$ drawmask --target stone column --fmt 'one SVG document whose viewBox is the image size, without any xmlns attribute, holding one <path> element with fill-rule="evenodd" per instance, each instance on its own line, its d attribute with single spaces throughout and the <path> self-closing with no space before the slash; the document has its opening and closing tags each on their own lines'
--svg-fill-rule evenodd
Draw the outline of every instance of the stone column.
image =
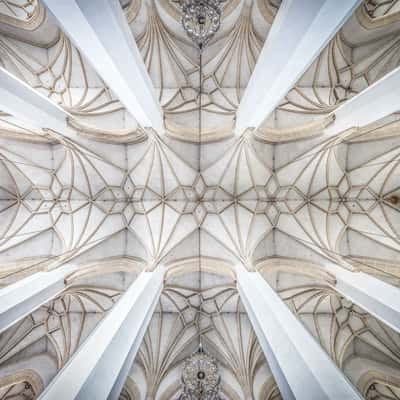
<svg viewBox="0 0 400 400">
<path fill-rule="evenodd" d="M 120 4 L 119 0 L 43 0 L 48 9 L 57 19 L 61 28 L 75 44 L 80 51 L 91 63 L 93 67 L 112 90 L 141 127 L 151 127 L 161 134 L 163 130 L 163 119 L 162 110 L 143 60 Z"/>
<path fill-rule="evenodd" d="M 346 101 L 334 111 L 335 117 L 335 122 L 324 130 L 324 136 L 327 138 L 334 137 L 342 132 L 354 127 L 363 127 L 379 120 L 399 110 L 400 96 L 400 67 L 398 67 L 374 83 L 357 95 Z"/>
<path fill-rule="evenodd" d="M 158 266 L 154 271 L 150 272 L 145 271 L 141 273 L 106 316 L 93 331 L 70 360 L 49 385 L 39 398 L 41 400 L 85 400 L 92 399 L 101 400 L 106 399 L 117 400 L 146 331 L 162 291 L 165 270 L 163 266 Z"/>
<path fill-rule="evenodd" d="M 242 266 L 237 266 L 237 285 L 240 296 L 254 329 L 260 344 L 284 399 L 289 400 L 362 400 L 361 396 L 327 354 L 286 305 L 258 272 L 249 272 Z"/>
<path fill-rule="evenodd" d="M 325 268 L 336 277 L 336 282 L 334 289 L 348 299 L 398 332 L 400 332 L 400 289 L 389 284 L 383 281 L 363 272 L 354 272 L 346 269 L 335 264 L 328 264 Z"/>
<path fill-rule="evenodd" d="M 0 66 L 0 109 L 10 114 L 33 127 L 40 128 L 48 128 L 68 136 L 67 118 L 71 115 L 64 110 L 61 106 L 57 105 L 44 95 L 34 89 L 17 77 L 13 75 Z"/>
<path fill-rule="evenodd" d="M 76 266 L 66 265 L 48 272 L 37 272 L 0 290 L 0 332 L 5 330 L 26 316 L 39 307 L 52 299 L 64 290 L 66 286 L 64 282 L 65 277 L 76 270 Z"/>
<path fill-rule="evenodd" d="M 236 134 L 240 135 L 248 128 L 258 128 L 263 122 L 275 109 L 337 32 L 360 4 L 362 0 L 309 0 L 305 1 L 291 0 L 284 0 L 279 9 L 244 94 L 237 113 Z"/>
</svg>

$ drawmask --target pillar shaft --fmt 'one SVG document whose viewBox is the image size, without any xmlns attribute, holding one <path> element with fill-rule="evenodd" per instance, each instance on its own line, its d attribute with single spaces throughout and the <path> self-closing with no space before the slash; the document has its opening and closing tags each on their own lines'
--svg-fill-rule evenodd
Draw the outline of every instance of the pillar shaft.
<svg viewBox="0 0 400 400">
<path fill-rule="evenodd" d="M 59 22 L 62 28 L 117 96 L 126 108 L 142 127 L 150 127 L 161 133 L 163 126 L 162 110 L 140 53 L 118 0 L 43 0 L 46 6 Z"/>
<path fill-rule="evenodd" d="M 123 295 L 113 308 L 99 324 L 42 394 L 39 400 L 81 400 L 96 399 L 100 400 L 107 399 L 114 400 L 118 398 L 148 326 L 162 290 L 164 274 L 164 267 L 159 266 L 152 272 L 142 272 Z"/>
<path fill-rule="evenodd" d="M 38 272 L 0 290 L 0 332 L 5 330 L 26 316 L 39 307 L 52 299 L 65 289 L 65 285 L 64 280 L 67 275 L 75 271 L 76 267 L 69 265 L 58 268 L 49 272 Z"/>
<path fill-rule="evenodd" d="M 344 131 L 353 127 L 362 127 L 377 121 L 399 110 L 400 98 L 400 67 L 398 67 L 389 73 L 354 97 L 348 100 L 335 110 L 335 122 L 325 129 L 324 134 L 327 138 L 335 136 Z"/>
<path fill-rule="evenodd" d="M 334 264 L 330 264 L 325 268 L 336 277 L 336 284 L 334 288 L 345 297 L 398 332 L 400 332 L 400 290 L 394 286 L 363 272 L 352 272 Z"/>
<path fill-rule="evenodd" d="M 362 0 L 309 0 L 305 1 L 291 0 L 283 0 L 259 57 L 257 63 L 245 92 L 237 113 L 236 134 L 242 134 L 246 128 L 258 128 L 280 103 L 344 23 L 352 14 Z"/>
<path fill-rule="evenodd" d="M 36 128 L 48 128 L 56 131 L 64 134 L 67 129 L 67 119 L 70 115 L 66 111 L 43 95 L 18 78 L 8 72 L 4 68 L 0 67 L 0 109 L 10 114 Z"/>
<path fill-rule="evenodd" d="M 249 272 L 240 265 L 237 269 L 237 286 L 242 301 L 248 314 L 262 349 L 266 357 L 284 400 L 338 400 L 361 400 L 362 398 L 332 360 L 275 292 L 258 272 Z"/>
</svg>

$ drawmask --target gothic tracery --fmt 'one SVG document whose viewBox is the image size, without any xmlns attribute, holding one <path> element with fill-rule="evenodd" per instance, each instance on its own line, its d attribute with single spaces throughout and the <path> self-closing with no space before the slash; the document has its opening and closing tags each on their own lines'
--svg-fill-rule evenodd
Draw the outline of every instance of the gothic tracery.
<svg viewBox="0 0 400 400">
<path fill-rule="evenodd" d="M 334 277 L 322 267 L 329 261 L 352 271 L 365 273 L 395 287 L 400 287 L 400 174 L 398 112 L 363 127 L 355 126 L 330 138 L 325 133 L 336 121 L 338 108 L 399 67 L 400 1 L 365 0 L 323 50 L 278 107 L 259 129 L 249 129 L 239 137 L 234 135 L 237 111 L 281 3 L 274 0 L 231 0 L 223 3 L 222 27 L 206 48 L 201 70 L 197 51 L 180 29 L 179 4 L 171 0 L 120 0 L 123 11 L 163 110 L 165 135 L 140 125 L 64 31 L 57 26 L 41 1 L 0 0 L 0 66 L 61 107 L 68 115 L 65 132 L 35 127 L 6 112 L 0 112 L 0 290 L 40 273 L 56 270 L 66 264 L 76 268 L 65 280 L 64 290 L 0 334 L 0 399 L 35 399 L 75 354 L 99 323 L 109 314 L 141 271 L 152 271 L 159 265 L 166 265 L 163 291 L 119 399 L 177 399 L 181 390 L 180 376 L 184 360 L 197 348 L 200 334 L 207 350 L 217 361 L 222 374 L 221 394 L 231 400 L 279 400 L 283 398 L 237 290 L 235 264 L 260 273 L 366 400 L 400 399 L 400 382 L 383 378 L 400 372 L 400 333 L 338 292 Z M 198 105 L 202 110 L 199 135 Z"/>
</svg>

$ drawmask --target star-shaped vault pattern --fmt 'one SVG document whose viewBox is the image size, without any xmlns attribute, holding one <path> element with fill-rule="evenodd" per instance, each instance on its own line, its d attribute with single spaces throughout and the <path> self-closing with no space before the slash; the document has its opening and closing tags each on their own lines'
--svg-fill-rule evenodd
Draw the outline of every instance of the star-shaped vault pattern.
<svg viewBox="0 0 400 400">
<path fill-rule="evenodd" d="M 337 109 L 400 65 L 398 40 L 400 1 L 364 1 L 271 114 L 257 130 L 250 127 L 242 135 L 234 135 L 237 110 L 281 3 L 277 0 L 231 0 L 223 3 L 222 28 L 203 53 L 202 84 L 199 88 L 199 53 L 181 30 L 178 2 L 170 0 L 124 0 L 120 2 L 163 111 L 164 131 L 160 133 L 139 124 L 71 40 L 50 17 L 41 1 L 0 1 L 0 65 L 69 113 L 65 132 L 31 125 L 10 113 L 0 112 L 0 288 L 4 288 L 36 273 L 55 270 L 67 264 L 78 268 L 65 279 L 66 289 L 0 335 L 0 399 L 35 399 L 68 361 L 141 272 L 163 265 L 167 268 L 162 294 L 120 398 L 124 400 L 177 398 L 181 390 L 180 373 L 184 360 L 197 348 L 199 337 L 218 363 L 222 376 L 221 391 L 225 400 L 278 400 L 282 397 L 238 293 L 234 266 L 239 264 L 249 271 L 257 270 L 367 400 L 399 400 L 400 340 L 399 333 L 335 290 L 335 277 L 322 267 L 330 262 L 353 272 L 363 272 L 396 287 L 400 286 L 400 148 L 398 112 L 364 127 L 354 127 L 330 137 L 326 132 L 335 122 Z M 199 100 L 203 129 L 199 132 Z"/>
</svg>

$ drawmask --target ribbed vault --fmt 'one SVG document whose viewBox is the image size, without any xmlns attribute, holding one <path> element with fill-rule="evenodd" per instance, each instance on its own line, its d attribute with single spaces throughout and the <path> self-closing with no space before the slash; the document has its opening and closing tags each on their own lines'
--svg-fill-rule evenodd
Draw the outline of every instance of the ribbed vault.
<svg viewBox="0 0 400 400">
<path fill-rule="evenodd" d="M 206 350 L 217 360 L 221 375 L 221 396 L 231 400 L 281 400 L 280 391 L 237 289 L 236 265 L 260 274 L 366 400 L 400 400 L 400 333 L 338 290 L 336 275 L 327 266 L 334 265 L 355 273 L 364 273 L 397 289 L 400 284 L 400 125 L 397 111 L 364 126 L 352 125 L 332 136 L 331 131 L 341 119 L 341 108 L 398 69 L 400 60 L 400 0 L 364 0 L 336 33 L 274 111 L 257 129 L 250 126 L 240 135 L 235 134 L 236 114 L 282 1 L 275 0 L 230 0 L 223 2 L 222 26 L 202 55 L 203 87 L 199 87 L 199 53 L 180 26 L 180 6 L 173 0 L 120 0 L 125 18 L 152 83 L 163 114 L 164 132 L 140 124 L 76 45 L 40 1 L 0 0 L 0 66 L 66 112 L 65 129 L 58 131 L 46 125 L 36 125 L 10 112 L 0 112 L 0 292 L 41 272 L 46 274 L 66 266 L 72 269 L 64 278 L 64 289 L 0 333 L 0 399 L 35 400 L 63 369 L 141 273 L 165 266 L 163 289 L 120 397 L 124 400 L 177 399 L 181 391 L 182 362 L 197 349 L 200 334 Z M 202 131 L 199 137 L 199 103 L 202 107 Z M 8 106 L 0 97 L 0 111 Z"/>
</svg>

